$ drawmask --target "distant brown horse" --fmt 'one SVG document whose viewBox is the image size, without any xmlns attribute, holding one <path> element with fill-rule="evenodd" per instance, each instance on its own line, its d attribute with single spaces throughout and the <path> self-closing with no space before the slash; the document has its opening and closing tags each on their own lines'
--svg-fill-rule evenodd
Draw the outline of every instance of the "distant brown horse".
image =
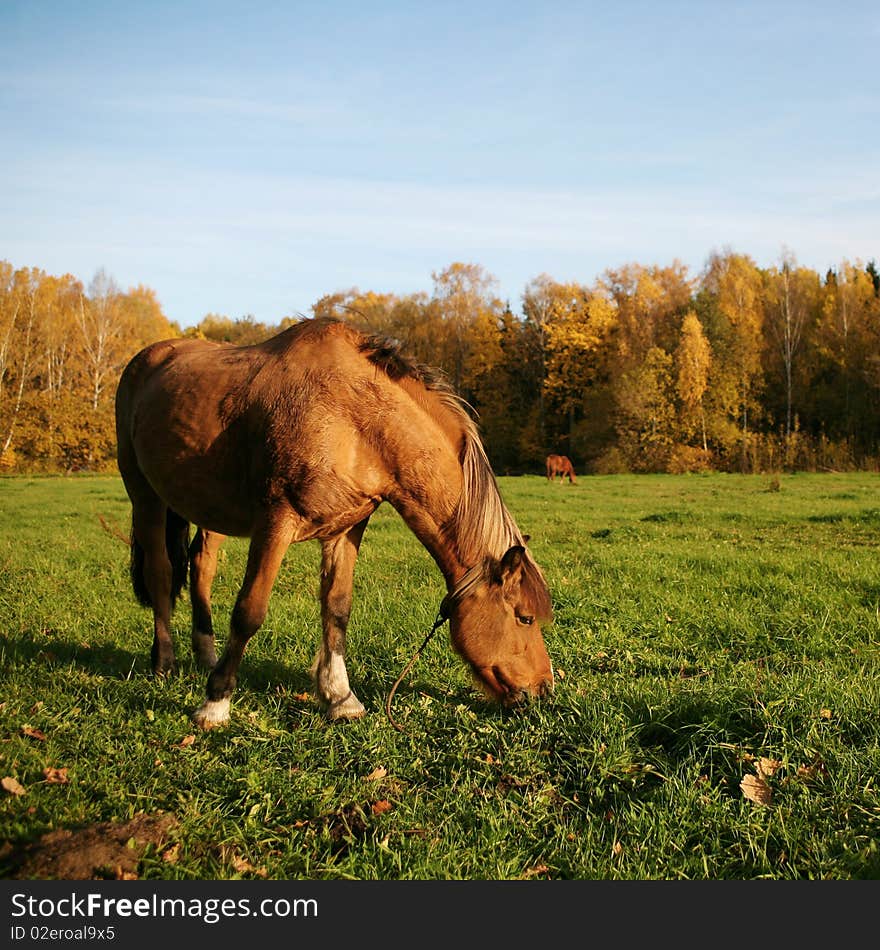
<svg viewBox="0 0 880 950">
<path fill-rule="evenodd" d="M 568 477 L 570 483 L 576 483 L 576 477 L 572 463 L 566 455 L 549 454 L 546 460 L 546 476 L 549 481 L 554 481 L 557 474 L 560 478 L 560 483 L 563 483 L 566 476 Z"/>
<path fill-rule="evenodd" d="M 122 374 L 116 397 L 118 463 L 132 506 L 131 575 L 137 598 L 153 610 L 152 666 L 155 674 L 169 673 L 176 664 L 169 620 L 189 567 L 193 652 L 210 673 L 204 702 L 193 715 L 203 729 L 226 723 L 246 643 L 263 622 L 276 576 L 289 544 L 316 538 L 322 549 L 320 593 L 323 639 L 312 668 L 317 693 L 331 719 L 361 717 L 366 710 L 350 687 L 344 657 L 356 557 L 369 517 L 383 501 L 389 501 L 428 551 L 445 578 L 447 592 L 440 613 L 449 619 L 452 643 L 488 696 L 507 705 L 551 690 L 554 676 L 539 624 L 552 618 L 547 584 L 504 502 L 471 417 L 440 375 L 407 359 L 395 344 L 362 335 L 342 322 L 306 319 L 260 345 L 236 346 L 195 339 L 173 339 L 149 345 L 132 359 Z M 247 568 L 232 614 L 228 642 L 217 662 L 209 596 L 221 543 L 229 535 L 250 538 Z M 189 545 L 189 524 L 198 527 Z"/>
</svg>

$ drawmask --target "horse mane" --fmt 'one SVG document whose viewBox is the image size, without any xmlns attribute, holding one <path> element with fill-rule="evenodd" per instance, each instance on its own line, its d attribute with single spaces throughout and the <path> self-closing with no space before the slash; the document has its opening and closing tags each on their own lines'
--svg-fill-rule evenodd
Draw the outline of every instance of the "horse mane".
<svg viewBox="0 0 880 950">
<path fill-rule="evenodd" d="M 463 478 L 462 491 L 446 532 L 453 539 L 463 563 L 473 565 L 483 560 L 489 570 L 489 558 L 496 563 L 511 546 L 522 546 L 524 550 L 521 590 L 524 606 L 535 616 L 548 620 L 552 613 L 549 590 L 543 574 L 526 547 L 526 540 L 503 501 L 471 407 L 454 389 L 441 371 L 426 365 L 405 354 L 399 341 L 362 333 L 358 348 L 365 357 L 395 381 L 409 380 L 422 386 L 426 392 L 435 394 L 441 407 L 454 416 L 461 428 L 462 443 L 459 454 Z M 418 401 L 431 413 L 430 401 Z"/>
</svg>

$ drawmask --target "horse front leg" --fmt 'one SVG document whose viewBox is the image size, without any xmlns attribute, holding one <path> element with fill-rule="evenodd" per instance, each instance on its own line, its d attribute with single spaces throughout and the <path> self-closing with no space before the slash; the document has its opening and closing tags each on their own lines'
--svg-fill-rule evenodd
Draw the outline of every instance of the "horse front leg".
<svg viewBox="0 0 880 950">
<path fill-rule="evenodd" d="M 192 647 L 195 658 L 204 669 L 212 670 L 217 663 L 211 605 L 211 589 L 216 572 L 219 549 L 225 539 L 224 535 L 198 528 L 190 548 L 190 595 L 192 611 Z"/>
<path fill-rule="evenodd" d="M 268 522 L 253 533 L 251 540 L 245 577 L 232 613 L 229 638 L 222 655 L 208 677 L 205 702 L 193 713 L 194 723 L 205 730 L 228 723 L 231 698 L 237 682 L 237 674 L 247 643 L 261 625 L 266 615 L 271 590 L 285 553 L 291 541 L 291 530 L 289 524 Z"/>
<path fill-rule="evenodd" d="M 326 714 L 329 720 L 361 718 L 367 711 L 350 687 L 345 661 L 346 635 L 351 608 L 354 570 L 360 544 L 368 519 L 364 519 L 347 532 L 322 544 L 321 591 L 322 643 L 311 669 L 318 695 L 326 706 Z"/>
</svg>

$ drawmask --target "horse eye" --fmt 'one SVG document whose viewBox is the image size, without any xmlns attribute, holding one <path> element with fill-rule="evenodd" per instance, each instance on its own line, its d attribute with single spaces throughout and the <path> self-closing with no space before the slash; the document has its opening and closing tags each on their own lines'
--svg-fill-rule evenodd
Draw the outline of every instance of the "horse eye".
<svg viewBox="0 0 880 950">
<path fill-rule="evenodd" d="M 534 621 L 534 617 L 526 615 L 517 615 L 517 620 L 521 623 L 525 625 L 532 625 Z"/>
</svg>

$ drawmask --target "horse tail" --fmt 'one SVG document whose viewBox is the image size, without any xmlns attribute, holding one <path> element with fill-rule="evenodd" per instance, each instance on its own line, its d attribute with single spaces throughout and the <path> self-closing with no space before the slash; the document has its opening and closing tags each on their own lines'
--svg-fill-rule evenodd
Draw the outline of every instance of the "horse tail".
<svg viewBox="0 0 880 950">
<path fill-rule="evenodd" d="M 189 524 L 185 519 L 169 508 L 166 515 L 165 532 L 165 545 L 172 569 L 171 606 L 173 607 L 186 583 L 189 559 Z M 132 533 L 130 548 L 130 574 L 135 597 L 143 607 L 153 607 L 152 601 L 144 574 L 145 553 L 143 548 Z"/>
</svg>

